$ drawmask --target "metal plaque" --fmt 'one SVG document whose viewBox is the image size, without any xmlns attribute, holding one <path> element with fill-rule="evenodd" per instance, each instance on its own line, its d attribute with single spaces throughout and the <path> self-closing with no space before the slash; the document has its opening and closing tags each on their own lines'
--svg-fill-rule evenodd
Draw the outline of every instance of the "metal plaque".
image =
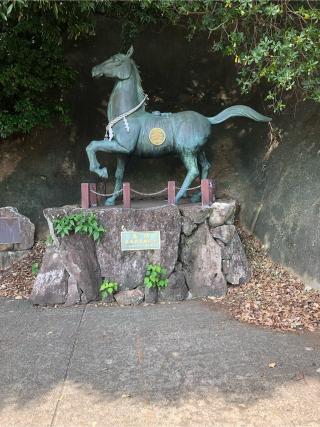
<svg viewBox="0 0 320 427">
<path fill-rule="evenodd" d="M 148 250 L 159 250 L 161 246 L 160 241 L 160 231 L 122 231 L 121 234 L 121 251 L 127 251 Z"/>
<path fill-rule="evenodd" d="M 165 131 L 161 128 L 152 128 L 149 133 L 149 139 L 152 144 L 157 146 L 163 144 L 166 138 L 166 134 Z"/>
<path fill-rule="evenodd" d="M 9 217 L 0 217 L 0 244 L 8 244 L 19 243 L 21 242 L 20 223 L 19 218 Z"/>
</svg>

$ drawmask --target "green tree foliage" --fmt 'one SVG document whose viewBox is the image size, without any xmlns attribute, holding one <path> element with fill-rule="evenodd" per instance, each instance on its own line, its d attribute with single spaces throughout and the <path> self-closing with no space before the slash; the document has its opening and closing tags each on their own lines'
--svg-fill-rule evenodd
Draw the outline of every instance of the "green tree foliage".
<svg viewBox="0 0 320 427">
<path fill-rule="evenodd" d="M 184 27 L 189 38 L 200 32 L 208 35 L 208 46 L 211 50 L 233 58 L 238 72 L 238 83 L 243 93 L 249 93 L 261 83 L 266 90 L 265 100 L 273 111 L 284 110 L 288 95 L 294 95 L 301 99 L 311 99 L 320 103 L 320 60 L 320 2 L 284 0 L 213 0 L 191 1 L 184 0 L 96 1 L 2 0 L 0 8 L 0 137 L 5 138 L 16 133 L 26 133 L 37 125 L 50 125 L 53 113 L 57 113 L 63 118 L 67 118 L 64 100 L 65 91 L 76 77 L 76 72 L 66 65 L 63 50 L 65 40 L 93 34 L 93 15 L 98 13 L 119 19 L 123 30 L 123 40 L 127 45 L 134 40 L 137 34 L 149 25 L 178 25 Z"/>
<path fill-rule="evenodd" d="M 287 95 L 295 95 L 300 99 L 311 99 L 320 103 L 320 2 L 316 1 L 276 0 L 225 0 L 221 1 L 209 0 L 198 1 L 176 0 L 164 0 L 156 2 L 149 0 L 143 0 L 140 4 L 139 13 L 134 13 L 123 6 L 121 17 L 128 23 L 129 35 L 134 35 L 138 27 L 144 26 L 145 22 L 156 21 L 169 22 L 175 25 L 181 25 L 185 27 L 189 38 L 200 32 L 207 33 L 209 46 L 211 50 L 233 58 L 238 72 L 237 80 L 242 93 L 249 93 L 262 82 L 267 89 L 265 98 L 270 108 L 276 112 L 284 109 Z M 144 15 L 148 16 L 147 21 Z"/>
<path fill-rule="evenodd" d="M 66 65 L 64 57 L 63 42 L 68 38 L 73 40 L 92 31 L 92 27 L 90 14 L 94 5 L 90 2 L 78 2 L 22 1 L 17 0 L 1 2 L 0 15 L 0 57 L 0 137 L 5 138 L 16 133 L 27 133 L 34 127 L 38 125 L 50 126 L 53 113 L 58 113 L 63 119 L 67 118 L 64 101 L 64 93 L 76 77 L 76 72 Z"/>
</svg>

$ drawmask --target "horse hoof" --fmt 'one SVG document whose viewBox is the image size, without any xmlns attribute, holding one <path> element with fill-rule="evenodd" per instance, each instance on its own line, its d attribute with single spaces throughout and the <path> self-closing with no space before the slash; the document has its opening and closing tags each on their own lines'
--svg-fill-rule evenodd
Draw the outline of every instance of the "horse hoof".
<svg viewBox="0 0 320 427">
<path fill-rule="evenodd" d="M 104 206 L 111 206 L 115 205 L 115 199 L 111 197 L 110 197 L 106 199 L 104 204 L 106 205 Z"/>
<path fill-rule="evenodd" d="M 108 178 L 108 172 L 106 167 L 102 168 L 97 171 L 97 173 L 101 178 Z"/>
</svg>

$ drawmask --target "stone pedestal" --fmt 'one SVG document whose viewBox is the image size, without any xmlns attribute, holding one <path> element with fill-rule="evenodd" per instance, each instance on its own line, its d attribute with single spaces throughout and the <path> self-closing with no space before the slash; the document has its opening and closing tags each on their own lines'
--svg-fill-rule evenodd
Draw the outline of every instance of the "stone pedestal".
<svg viewBox="0 0 320 427">
<path fill-rule="evenodd" d="M 56 218 L 82 211 L 94 213 L 106 232 L 100 241 L 95 243 L 85 236 L 78 235 L 65 237 L 61 239 L 53 235 L 54 247 L 48 250 L 48 257 L 52 256 L 49 251 L 55 251 L 64 267 L 63 284 L 65 299 L 59 303 L 72 303 L 71 294 L 74 302 L 86 302 L 97 299 L 99 285 L 103 279 L 116 282 L 120 285 L 114 299 L 122 305 L 142 303 L 144 294 L 147 302 L 154 302 L 150 291 L 145 291 L 143 281 L 148 263 L 159 264 L 167 270 L 169 287 L 158 290 L 158 301 L 179 301 L 192 297 L 221 296 L 226 293 L 228 281 L 234 285 L 245 283 L 250 277 L 247 261 L 239 238 L 233 223 L 236 205 L 234 201 L 219 201 L 206 208 L 196 205 L 184 205 L 134 209 L 125 209 L 118 207 L 103 208 L 99 207 L 84 210 L 69 206 L 61 208 L 45 209 L 44 214 L 48 222 L 50 232 L 53 233 L 52 221 Z M 157 250 L 121 251 L 121 231 L 160 231 L 161 248 Z M 50 304 L 52 283 L 46 279 L 47 262 L 44 262 L 36 282 L 31 298 L 35 304 Z M 40 300 L 38 294 L 40 287 L 42 292 Z M 44 297 L 48 289 L 48 300 Z M 77 288 L 79 293 L 74 295 Z"/>
</svg>

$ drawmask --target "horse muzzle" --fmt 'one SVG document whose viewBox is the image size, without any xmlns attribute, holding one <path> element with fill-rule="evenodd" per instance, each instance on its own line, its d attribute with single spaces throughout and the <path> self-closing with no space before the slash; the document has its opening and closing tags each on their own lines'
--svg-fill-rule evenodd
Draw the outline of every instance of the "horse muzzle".
<svg viewBox="0 0 320 427">
<path fill-rule="evenodd" d="M 103 72 L 96 66 L 92 68 L 92 77 L 94 78 L 98 78 L 103 76 Z"/>
</svg>

